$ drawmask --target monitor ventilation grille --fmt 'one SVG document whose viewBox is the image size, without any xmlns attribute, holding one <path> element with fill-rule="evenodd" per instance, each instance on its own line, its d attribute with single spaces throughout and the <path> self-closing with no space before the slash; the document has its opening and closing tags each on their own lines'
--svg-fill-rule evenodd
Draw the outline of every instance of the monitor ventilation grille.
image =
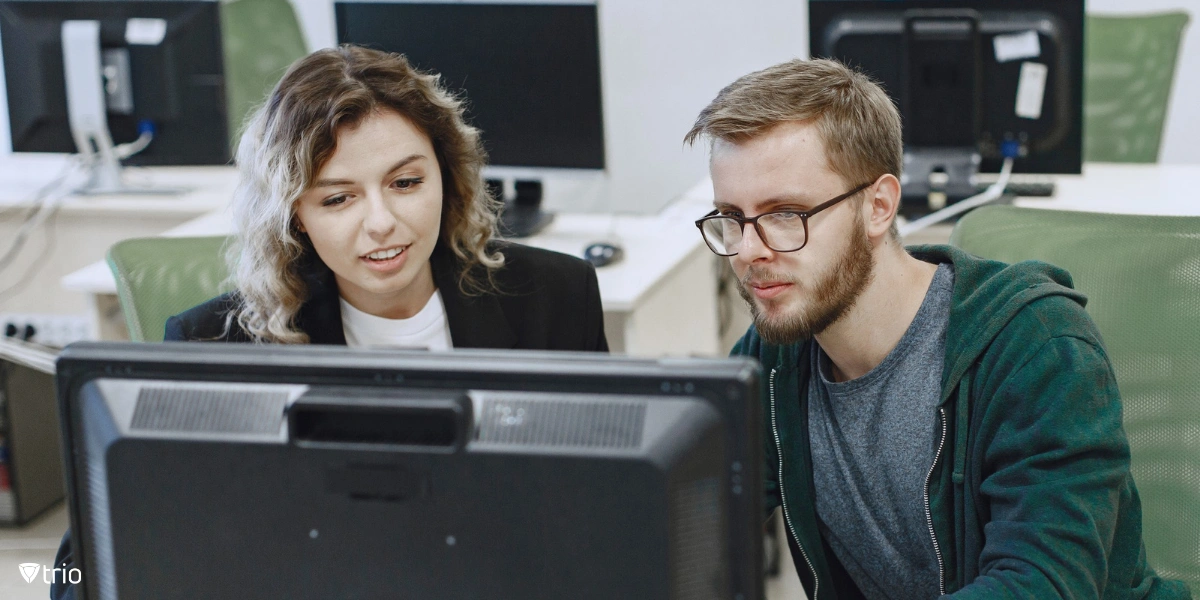
<svg viewBox="0 0 1200 600">
<path fill-rule="evenodd" d="M 635 449 L 641 447 L 646 409 L 645 402 L 602 402 L 505 400 L 491 399 L 484 402 L 476 437 L 477 441 L 502 444 L 592 448 Z"/>
<path fill-rule="evenodd" d="M 143 388 L 139 393 L 130 428 L 136 430 L 218 433 L 273 434 L 280 432 L 284 417 L 283 410 L 288 398 L 287 392 L 196 389 Z"/>
<path fill-rule="evenodd" d="M 671 562 L 673 598 L 695 600 L 718 600 L 726 595 L 728 584 L 723 558 L 722 527 L 719 482 L 717 477 L 709 477 L 683 483 L 671 496 L 670 533 L 672 552 Z"/>
</svg>

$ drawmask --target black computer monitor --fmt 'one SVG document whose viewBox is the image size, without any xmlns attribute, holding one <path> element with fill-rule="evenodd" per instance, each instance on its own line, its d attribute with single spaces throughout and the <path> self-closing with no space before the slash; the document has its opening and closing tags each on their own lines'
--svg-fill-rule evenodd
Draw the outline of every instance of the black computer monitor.
<svg viewBox="0 0 1200 600">
<path fill-rule="evenodd" d="M 41 0 L 5 0 L 0 3 L 0 26 L 13 152 L 77 152 L 68 118 L 62 39 L 62 22 L 70 20 L 99 21 L 106 88 L 107 124 L 115 144 L 135 141 L 147 123 L 153 127 L 154 138 L 148 147 L 122 162 L 133 165 L 191 165 L 224 164 L 230 160 L 218 1 L 88 0 L 67 1 Z"/>
<path fill-rule="evenodd" d="M 438 72 L 449 88 L 464 92 L 468 101 L 467 120 L 481 129 L 491 165 L 509 167 L 558 168 L 603 170 L 605 166 L 597 5 L 577 1 L 523 3 L 413 2 L 403 1 L 338 1 L 335 5 L 338 43 L 352 43 L 405 54 L 418 68 Z"/>
<path fill-rule="evenodd" d="M 570 353 L 499 351 L 418 352 L 184 343 L 150 344 L 85 343 L 68 346 L 56 364 L 75 556 L 89 600 L 105 598 L 421 598 L 463 599 L 762 598 L 761 416 L 757 394 L 759 367 L 751 360 L 642 360 Z"/>
<path fill-rule="evenodd" d="M 809 0 L 810 56 L 831 57 L 861 69 L 880 81 L 902 111 L 906 147 L 974 147 L 982 157 L 981 172 L 997 172 L 1007 151 L 1014 156 L 1014 172 L 1065 174 L 1082 172 L 1083 0 Z"/>
</svg>

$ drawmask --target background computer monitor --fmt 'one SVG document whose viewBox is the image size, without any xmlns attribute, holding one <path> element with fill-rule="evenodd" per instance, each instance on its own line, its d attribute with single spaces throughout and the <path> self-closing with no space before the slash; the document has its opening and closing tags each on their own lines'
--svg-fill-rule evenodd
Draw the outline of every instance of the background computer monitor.
<svg viewBox="0 0 1200 600">
<path fill-rule="evenodd" d="M 89 343 L 67 347 L 56 366 L 75 550 L 89 599 L 110 598 L 480 598 L 524 600 L 531 598 L 762 598 L 761 418 L 757 393 L 759 367 L 749 360 L 639 360 L 584 354 L 504 351 L 406 352 L 320 347 L 259 347 L 238 345 Z"/>
<path fill-rule="evenodd" d="M 115 144 L 131 142 L 139 137 L 139 122 L 148 121 L 154 125 L 154 139 L 147 148 L 122 162 L 134 165 L 187 165 L 226 164 L 230 159 L 218 1 L 84 0 L 75 1 L 7 0 L 0 2 L 0 28 L 13 152 L 77 152 L 68 120 L 61 33 L 64 20 L 94 20 L 100 23 L 101 48 L 106 52 L 104 67 L 115 94 L 105 97 L 109 129 Z"/>
<path fill-rule="evenodd" d="M 1080 174 L 1082 161 L 1083 0 L 809 0 L 810 54 L 814 57 L 832 57 L 858 67 L 878 80 L 901 108 L 906 146 L 973 146 L 982 157 L 981 172 L 998 172 L 1006 142 L 1017 149 L 1014 172 Z M 1017 109 L 1023 69 L 1027 78 L 1045 75 L 1044 95 L 1032 110 L 1025 95 L 1026 106 Z M 977 42 L 973 49 L 966 41 L 971 24 L 961 18 L 965 11 L 977 14 Z M 913 17 L 924 17 L 915 26 L 920 32 L 912 46 L 906 43 Z M 1025 94 L 1037 91 L 1036 80 L 1026 80 Z M 941 26 L 928 22 L 941 11 L 946 18 Z M 1026 62 L 1045 67 L 1025 67 Z"/>
<path fill-rule="evenodd" d="M 606 168 L 601 96 L 600 49 L 596 3 L 566 2 L 502 3 L 338 1 L 335 5 L 338 43 L 352 43 L 404 54 L 419 68 L 440 73 L 447 87 L 463 92 L 468 100 L 467 120 L 481 129 L 491 165 L 509 167 L 585 169 L 600 170 Z"/>
</svg>

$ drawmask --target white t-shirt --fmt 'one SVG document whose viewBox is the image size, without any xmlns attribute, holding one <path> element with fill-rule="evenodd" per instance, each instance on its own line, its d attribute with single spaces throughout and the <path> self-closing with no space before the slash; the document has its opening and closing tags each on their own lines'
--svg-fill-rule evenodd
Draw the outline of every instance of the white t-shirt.
<svg viewBox="0 0 1200 600">
<path fill-rule="evenodd" d="M 425 306 L 415 315 L 406 319 L 389 319 L 375 316 L 356 309 L 344 299 L 340 299 L 342 320 L 347 345 L 351 347 L 392 347 L 425 348 L 434 351 L 451 350 L 453 346 L 444 306 L 439 292 L 435 291 Z"/>
</svg>

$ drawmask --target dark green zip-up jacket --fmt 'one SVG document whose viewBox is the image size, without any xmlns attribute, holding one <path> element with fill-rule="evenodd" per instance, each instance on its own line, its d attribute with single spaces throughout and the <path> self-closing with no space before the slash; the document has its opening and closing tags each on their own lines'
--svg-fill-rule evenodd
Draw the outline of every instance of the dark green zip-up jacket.
<svg viewBox="0 0 1200 600">
<path fill-rule="evenodd" d="M 1160 579 L 1148 566 L 1141 537 L 1141 505 L 1130 472 L 1130 456 L 1115 377 L 1097 329 L 1083 308 L 1087 298 L 1073 289 L 1067 272 L 1044 263 L 1026 262 L 1013 265 L 983 260 L 947 246 L 910 247 L 913 256 L 931 263 L 954 263 L 955 279 L 942 376 L 942 395 L 935 426 L 937 452 L 926 482 L 926 513 L 940 570 L 943 593 L 956 598 L 1102 598 L 1106 599 L 1191 598 L 1183 582 Z M 852 584 L 820 536 L 817 524 L 808 433 L 809 342 L 777 347 L 763 342 L 752 326 L 732 354 L 758 357 L 768 375 L 763 395 L 766 434 L 765 503 L 768 513 L 781 505 L 797 570 L 810 600 L 829 600 L 851 595 Z"/>
</svg>

